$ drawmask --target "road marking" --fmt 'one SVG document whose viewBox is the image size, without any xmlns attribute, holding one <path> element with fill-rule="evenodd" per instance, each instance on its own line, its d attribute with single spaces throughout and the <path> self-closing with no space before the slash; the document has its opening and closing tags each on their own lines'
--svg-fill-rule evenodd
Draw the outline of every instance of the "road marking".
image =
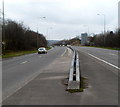
<svg viewBox="0 0 120 107">
<path fill-rule="evenodd" d="M 41 72 L 36 72 L 38 73 L 35 73 L 31 76 L 28 77 L 25 81 L 25 82 L 19 84 L 18 86 L 19 87 L 15 89 L 12 93 L 8 95 L 4 98 L 2 100 L 0 103 L 1 105 L 3 101 L 7 99 L 7 98 L 11 96 L 16 92 L 21 89 L 31 81 L 35 79 L 40 73 Z M 13 88 L 14 88 L 14 87 L 13 86 Z"/>
<path fill-rule="evenodd" d="M 96 58 L 96 59 L 101 61 L 115 68 L 120 70 L 120 68 L 106 61 L 95 56 L 89 53 L 87 54 L 91 56 L 94 58 Z"/>
<path fill-rule="evenodd" d="M 116 54 L 110 53 L 109 54 L 109 55 L 118 56 Z"/>
<path fill-rule="evenodd" d="M 66 54 L 67 49 L 65 49 L 64 53 L 60 56 L 64 56 L 65 52 Z"/>
<path fill-rule="evenodd" d="M 29 61 L 25 61 L 19 64 L 24 64 L 28 62 Z"/>
</svg>

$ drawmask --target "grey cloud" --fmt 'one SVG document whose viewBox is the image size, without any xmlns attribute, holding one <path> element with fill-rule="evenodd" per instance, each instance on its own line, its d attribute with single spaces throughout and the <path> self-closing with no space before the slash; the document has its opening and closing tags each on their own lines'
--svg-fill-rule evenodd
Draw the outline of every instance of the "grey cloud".
<svg viewBox="0 0 120 107">
<path fill-rule="evenodd" d="M 6 16 L 14 19 L 23 21 L 26 25 L 30 26 L 32 30 L 33 29 L 36 30 L 36 26 L 38 26 L 43 33 L 45 34 L 48 27 L 54 27 L 54 35 L 58 35 L 59 35 L 59 37 L 57 36 L 59 39 L 61 37 L 60 35 L 65 35 L 67 35 L 63 37 L 68 37 L 68 34 L 65 33 L 67 32 L 71 33 L 69 35 L 71 36 L 75 34 L 76 35 L 75 31 L 82 32 L 87 31 L 87 26 L 86 28 L 82 25 L 86 25 L 89 26 L 90 32 L 98 32 L 102 31 L 103 25 L 103 17 L 101 16 L 97 16 L 98 13 L 105 14 L 106 16 L 106 23 L 107 25 L 112 27 L 107 27 L 110 28 L 114 28 L 117 23 L 117 21 L 115 21 L 117 16 L 117 4 L 119 0 L 109 0 L 109 2 L 108 4 L 108 0 L 88 0 L 90 1 L 84 0 L 84 3 L 80 2 L 80 0 L 36 0 L 18 0 L 16 1 L 14 0 L 14 3 L 10 3 L 10 1 L 8 0 L 9 1 L 6 0 L 5 10 L 6 14 Z M 47 19 L 42 19 L 39 17 L 43 17 L 44 15 L 46 18 Z M 51 39 L 52 38 L 57 37 L 51 35 Z M 82 4 L 77 4 L 77 2 L 80 3 Z M 42 26 L 43 28 L 40 27 Z M 75 5 L 74 3 L 75 1 Z"/>
</svg>

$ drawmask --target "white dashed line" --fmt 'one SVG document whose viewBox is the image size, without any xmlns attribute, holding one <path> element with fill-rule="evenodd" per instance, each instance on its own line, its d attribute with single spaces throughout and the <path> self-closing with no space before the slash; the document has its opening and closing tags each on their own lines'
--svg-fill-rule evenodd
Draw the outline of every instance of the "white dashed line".
<svg viewBox="0 0 120 107">
<path fill-rule="evenodd" d="M 19 64 L 24 64 L 28 62 L 29 61 L 25 61 Z"/>
<path fill-rule="evenodd" d="M 110 53 L 109 54 L 109 55 L 118 56 L 116 54 Z"/>
<path fill-rule="evenodd" d="M 104 60 L 97 57 L 93 55 L 88 53 L 88 55 L 89 55 L 94 58 L 107 64 L 115 68 L 120 70 L 120 68 Z"/>
</svg>

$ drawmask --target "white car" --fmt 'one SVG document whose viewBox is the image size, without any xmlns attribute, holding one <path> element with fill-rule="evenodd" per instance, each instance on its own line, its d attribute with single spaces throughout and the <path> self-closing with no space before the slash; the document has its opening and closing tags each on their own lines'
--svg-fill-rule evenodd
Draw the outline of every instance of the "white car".
<svg viewBox="0 0 120 107">
<path fill-rule="evenodd" d="M 38 54 L 42 54 L 42 53 L 46 54 L 47 52 L 46 48 L 42 47 L 38 49 Z"/>
</svg>

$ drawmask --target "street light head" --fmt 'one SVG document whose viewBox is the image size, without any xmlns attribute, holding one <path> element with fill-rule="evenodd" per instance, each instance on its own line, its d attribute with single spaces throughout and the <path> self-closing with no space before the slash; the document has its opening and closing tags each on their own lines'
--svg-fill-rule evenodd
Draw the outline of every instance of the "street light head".
<svg viewBox="0 0 120 107">
<path fill-rule="evenodd" d="M 96 15 L 101 15 L 105 16 L 105 14 L 98 14 Z"/>
<path fill-rule="evenodd" d="M 47 18 L 45 17 L 37 17 L 42 19 L 43 18 Z"/>
</svg>

